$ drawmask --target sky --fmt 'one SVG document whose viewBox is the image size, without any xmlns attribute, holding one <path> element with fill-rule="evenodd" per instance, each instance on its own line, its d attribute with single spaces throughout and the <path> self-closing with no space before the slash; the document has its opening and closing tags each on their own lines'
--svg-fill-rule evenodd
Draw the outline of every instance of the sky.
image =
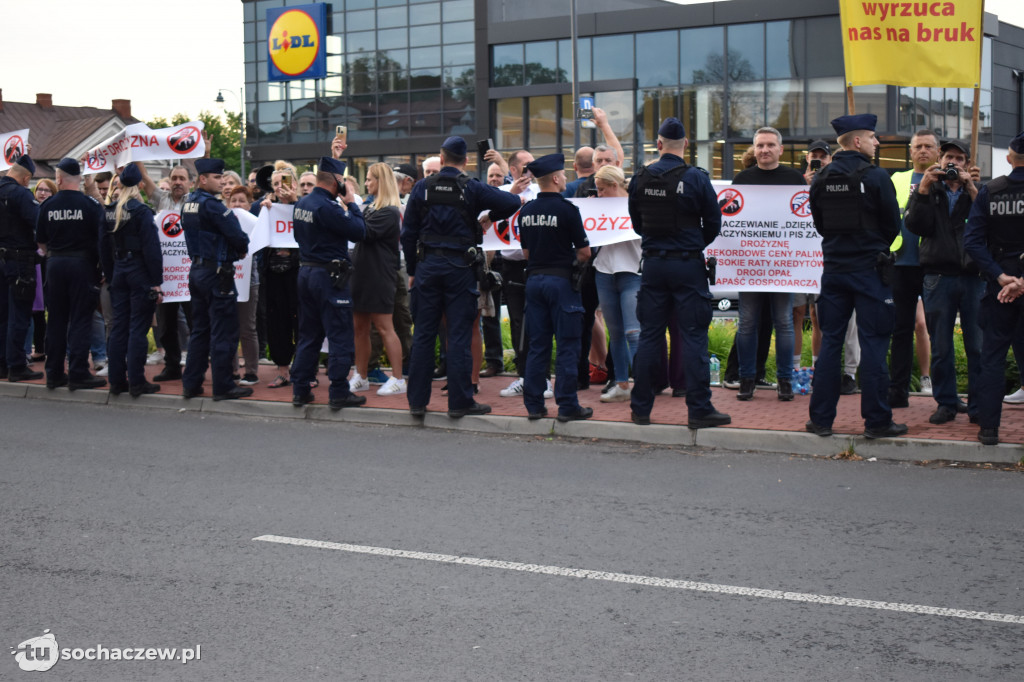
<svg viewBox="0 0 1024 682">
<path fill-rule="evenodd" d="M 3 0 L 3 22 L 9 36 L 33 37 L 30 41 L 9 39 L 0 44 L 0 88 L 5 101 L 34 102 L 36 93 L 51 93 L 55 105 L 109 107 L 112 99 L 131 99 L 133 115 L 142 120 L 184 113 L 192 119 L 204 110 L 216 113 L 224 109 L 239 112 L 238 94 L 244 81 L 242 3 L 237 0 L 175 0 L 171 2 L 125 0 Z M 1020 0 L 985 0 L 986 11 L 995 13 L 1004 21 L 1024 27 L 1024 2 Z M 224 89 L 224 105 L 214 103 L 218 89 Z M 668 0 L 680 4 L 693 4 L 707 0 Z"/>
</svg>

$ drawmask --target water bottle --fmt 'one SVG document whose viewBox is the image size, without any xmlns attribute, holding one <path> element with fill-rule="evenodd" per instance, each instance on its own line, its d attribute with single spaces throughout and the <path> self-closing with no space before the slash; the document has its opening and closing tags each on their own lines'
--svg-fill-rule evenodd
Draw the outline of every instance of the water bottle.
<svg viewBox="0 0 1024 682">
<path fill-rule="evenodd" d="M 721 386 L 720 375 L 720 362 L 716 355 L 712 354 L 710 360 L 710 384 L 713 386 Z"/>
</svg>

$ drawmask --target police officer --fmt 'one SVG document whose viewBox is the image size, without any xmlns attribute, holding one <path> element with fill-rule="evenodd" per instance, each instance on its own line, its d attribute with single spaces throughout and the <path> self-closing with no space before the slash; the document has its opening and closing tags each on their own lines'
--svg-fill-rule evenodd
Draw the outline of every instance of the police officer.
<svg viewBox="0 0 1024 682">
<path fill-rule="evenodd" d="M 224 164 L 222 159 L 206 158 L 195 161 L 197 174 L 196 187 L 183 204 L 181 220 L 187 247 L 192 262 L 189 277 L 192 313 L 192 329 L 186 366 L 182 376 L 183 396 L 189 398 L 203 394 L 202 384 L 208 365 L 212 367 L 213 399 L 220 400 L 241 398 L 252 394 L 252 388 L 235 385 L 232 379 L 232 360 L 237 353 L 239 338 L 239 327 L 234 276 L 234 261 L 245 257 L 249 241 L 236 217 L 216 196 L 222 191 Z"/>
<path fill-rule="evenodd" d="M 329 408 L 335 410 L 364 404 L 367 398 L 350 393 L 348 375 L 354 356 L 353 324 L 351 292 L 348 283 L 351 267 L 348 250 L 348 241 L 361 242 L 366 234 L 363 216 L 347 190 L 344 176 L 346 164 L 333 158 L 322 156 L 314 190 L 298 201 L 294 208 L 293 233 L 299 247 L 298 298 L 298 335 L 295 356 L 290 370 L 293 389 L 293 406 L 300 407 L 314 400 L 310 387 L 315 375 L 320 351 L 326 334 L 329 348 L 327 371 L 330 380 Z M 336 196 L 348 201 L 346 210 L 337 202 Z"/>
<path fill-rule="evenodd" d="M 706 171 L 688 165 L 683 159 L 688 143 L 684 126 L 678 119 L 671 117 L 664 120 L 658 131 L 657 147 L 661 155 L 659 160 L 640 170 L 630 181 L 628 207 L 634 231 L 642 237 L 642 272 L 637 311 L 641 326 L 635 363 L 635 381 L 631 396 L 632 422 L 648 426 L 654 402 L 653 384 L 656 372 L 662 374 L 660 352 L 670 316 L 676 312 L 683 349 L 689 428 L 696 429 L 731 424 L 731 418 L 715 409 L 711 401 L 708 343 L 708 327 L 712 319 L 711 296 L 702 252 L 720 233 L 721 215 L 716 196 Z"/>
<path fill-rule="evenodd" d="M 1005 385 L 1005 358 L 1021 317 L 1024 313 L 1024 302 L 1019 297 L 1024 291 L 1024 282 L 1021 259 L 1024 255 L 1024 132 L 1020 132 L 1010 143 L 1007 160 L 1013 168 L 1010 174 L 995 179 L 980 189 L 971 209 L 964 235 L 964 248 L 988 282 L 981 304 L 981 324 L 983 333 L 981 357 L 981 373 L 978 385 L 978 440 L 987 446 L 999 443 L 998 432 L 1001 419 L 1001 403 Z"/>
<path fill-rule="evenodd" d="M 879 143 L 875 136 L 876 116 L 872 114 L 842 116 L 831 121 L 842 150 L 833 155 L 833 161 L 818 174 L 810 189 L 810 204 L 815 227 L 821 235 L 824 266 L 817 308 L 823 338 L 820 355 L 816 364 L 806 430 L 822 437 L 832 434 L 841 381 L 840 355 L 850 316 L 855 310 L 861 351 L 861 412 L 865 422 L 864 436 L 868 438 L 896 437 L 907 432 L 907 426 L 892 422 L 892 411 L 887 401 L 889 384 L 886 356 L 894 322 L 893 296 L 890 283 L 892 263 L 888 248 L 901 229 L 900 211 L 894 187 L 887 173 L 871 163 Z"/>
<path fill-rule="evenodd" d="M 46 340 L 46 386 L 51 389 L 66 385 L 72 390 L 97 388 L 106 385 L 106 380 L 91 374 L 88 363 L 92 317 L 98 301 L 100 280 L 99 261 L 99 244 L 105 229 L 105 214 L 101 204 L 81 191 L 81 167 L 76 159 L 65 157 L 56 166 L 57 194 L 46 201 L 40 209 L 36 227 L 36 240 L 41 251 L 47 256 L 45 298 L 48 317 Z"/>
<path fill-rule="evenodd" d="M 446 319 L 448 346 L 447 368 L 449 418 L 490 413 L 490 406 L 474 402 L 471 380 L 471 327 L 477 315 L 478 288 L 476 273 L 482 272 L 483 254 L 479 247 L 482 242 L 482 229 L 476 218 L 484 211 L 490 211 L 485 220 L 495 221 L 510 217 L 522 205 L 519 196 L 491 187 L 465 175 L 467 145 L 463 138 L 455 136 L 445 139 L 440 151 L 442 168 L 440 172 L 416 183 L 410 195 L 405 212 L 401 242 L 411 280 L 415 326 L 408 381 L 408 400 L 413 417 L 423 417 L 430 399 L 435 343 L 442 316 Z"/>
<path fill-rule="evenodd" d="M 589 259 L 591 251 L 578 208 L 561 195 L 565 189 L 564 154 L 550 154 L 530 162 L 526 167 L 536 180 L 541 190 L 535 199 L 524 206 L 519 215 L 520 239 L 527 266 L 525 325 L 529 338 L 523 398 L 530 419 L 540 419 L 548 413 L 543 401 L 551 354 L 552 334 L 556 337 L 556 375 L 554 392 L 558 408 L 557 420 L 565 422 L 590 418 L 593 409 L 581 407 L 577 398 L 577 373 L 584 310 L 578 288 L 572 282 L 574 260 L 583 263 Z"/>
<path fill-rule="evenodd" d="M 116 205 L 107 208 L 107 229 L 101 249 L 101 258 L 109 285 L 113 318 L 107 343 L 110 393 L 117 395 L 127 390 L 134 397 L 160 391 L 160 385 L 146 380 L 145 369 L 148 343 L 147 336 L 157 304 L 161 301 L 161 288 L 163 280 L 162 250 L 155 226 L 153 211 L 140 200 L 139 184 L 144 180 L 139 166 L 130 162 L 120 174 L 121 193 Z"/>
<path fill-rule="evenodd" d="M 35 227 L 40 206 L 27 187 L 35 171 L 35 164 L 28 155 L 22 155 L 9 169 L 6 176 L 0 179 L 0 265 L 3 269 L 3 275 L 0 279 L 0 378 L 6 378 L 12 382 L 41 379 L 44 373 L 28 370 L 25 349 L 25 338 L 30 324 L 36 289 L 35 265 L 36 255 Z"/>
</svg>

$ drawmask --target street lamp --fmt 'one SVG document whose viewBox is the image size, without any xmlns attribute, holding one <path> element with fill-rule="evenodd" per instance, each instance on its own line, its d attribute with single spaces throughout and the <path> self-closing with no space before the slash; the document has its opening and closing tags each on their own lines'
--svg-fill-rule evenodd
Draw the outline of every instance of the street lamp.
<svg viewBox="0 0 1024 682">
<path fill-rule="evenodd" d="M 226 103 L 221 91 L 227 91 L 238 99 L 240 108 L 239 114 L 240 126 L 240 175 L 243 180 L 243 184 L 245 184 L 246 173 L 245 172 L 245 132 L 244 109 L 244 86 L 241 86 L 237 94 L 233 89 L 222 88 L 218 89 L 218 93 L 215 102 L 221 104 Z"/>
</svg>

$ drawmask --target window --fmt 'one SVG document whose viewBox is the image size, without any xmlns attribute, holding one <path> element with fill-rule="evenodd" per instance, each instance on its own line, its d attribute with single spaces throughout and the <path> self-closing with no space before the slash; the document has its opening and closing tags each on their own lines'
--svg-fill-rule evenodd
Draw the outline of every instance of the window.
<svg viewBox="0 0 1024 682">
<path fill-rule="evenodd" d="M 525 84 L 534 84 L 563 82 L 571 80 L 563 74 L 558 73 L 557 45 L 555 41 L 527 43 L 525 47 L 525 71 L 524 80 Z"/>
<path fill-rule="evenodd" d="M 495 144 L 506 156 L 513 151 L 523 148 L 524 144 L 523 115 L 523 98 L 509 98 L 496 101 L 494 122 L 495 132 Z"/>
<path fill-rule="evenodd" d="M 639 87 L 652 86 L 675 86 L 679 81 L 679 66 L 676 58 L 679 48 L 679 35 L 678 30 L 652 33 L 645 33 L 637 35 L 636 50 L 636 74 Z"/>
<path fill-rule="evenodd" d="M 767 78 L 793 78 L 798 76 L 803 72 L 802 65 L 803 44 L 794 42 L 793 31 L 793 23 L 788 21 L 770 22 L 766 24 L 767 63 L 766 64 Z"/>
<path fill-rule="evenodd" d="M 599 36 L 593 38 L 593 80 L 601 80 L 630 78 L 634 77 L 634 35 Z"/>
<path fill-rule="evenodd" d="M 493 85 L 497 87 L 504 86 L 514 86 L 523 85 L 524 81 L 523 64 L 523 44 L 513 44 L 511 45 L 494 45 L 492 65 L 493 71 L 491 80 Z"/>
<path fill-rule="evenodd" d="M 680 83 L 719 83 L 724 82 L 725 67 L 724 62 L 724 32 L 722 26 L 682 30 L 680 37 Z"/>
<path fill-rule="evenodd" d="M 764 78 L 764 24 L 748 24 L 728 26 L 727 37 L 728 41 L 727 64 L 728 75 L 730 81 L 752 81 Z"/>
</svg>

